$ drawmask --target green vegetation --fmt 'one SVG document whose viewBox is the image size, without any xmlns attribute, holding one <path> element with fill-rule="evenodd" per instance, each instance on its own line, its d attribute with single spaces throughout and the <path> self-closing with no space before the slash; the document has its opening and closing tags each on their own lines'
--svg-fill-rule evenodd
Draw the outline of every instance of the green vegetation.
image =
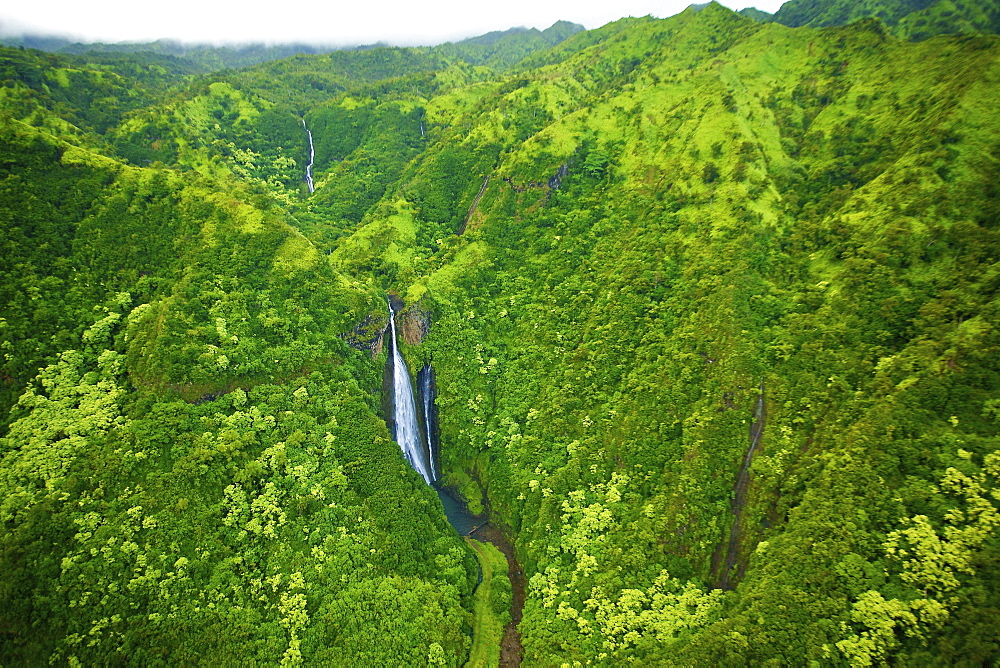
<svg viewBox="0 0 1000 668">
<path fill-rule="evenodd" d="M 503 635 L 505 625 L 510 622 L 511 585 L 507 576 L 508 564 L 504 555 L 492 544 L 465 538 L 478 557 L 482 580 L 477 586 L 474 595 L 473 643 L 467 664 L 469 668 L 495 667 L 500 665 L 500 642 Z"/>
<path fill-rule="evenodd" d="M 151 59 L 178 64 L 193 73 L 201 73 L 233 68 L 247 67 L 261 63 L 302 54 L 321 54 L 335 49 L 303 44 L 252 44 L 237 46 L 216 46 L 205 44 L 184 44 L 169 40 L 161 40 L 145 43 L 86 43 L 72 42 L 66 38 L 37 35 L 26 35 L 19 37 L 0 37 L 0 44 L 5 46 L 31 48 L 55 53 L 80 55 L 83 62 L 101 61 L 106 59 L 143 60 Z"/>
<path fill-rule="evenodd" d="M 504 31 L 497 31 L 436 47 L 435 51 L 459 58 L 468 63 L 476 65 L 485 65 L 500 69 L 512 67 L 532 53 L 545 50 L 571 36 L 584 30 L 583 26 L 565 21 L 558 21 L 545 30 L 514 28 Z"/>
<path fill-rule="evenodd" d="M 526 665 L 994 664 L 1000 660 L 1000 350 L 997 291 L 1000 250 L 1000 38 L 986 34 L 899 40 L 912 11 L 891 22 L 837 14 L 839 3 L 812 4 L 836 26 L 795 28 L 709 5 L 666 19 L 626 19 L 592 31 L 516 31 L 431 49 L 380 48 L 291 58 L 207 75 L 161 55 L 56 55 L 17 49 L 0 50 L 0 573 L 0 663 L 494 665 L 511 595 L 505 560 L 492 546 L 465 543 L 446 523 L 436 494 L 406 464 L 380 415 L 386 292 L 430 315 L 430 331 L 400 343 L 411 368 L 432 360 L 437 378 L 442 477 L 507 533 L 528 583 L 520 630 Z M 315 142 L 315 193 L 301 182 L 308 149 L 304 121 Z"/>
<path fill-rule="evenodd" d="M 773 15 L 773 20 L 791 27 L 807 26 L 818 27 L 843 25 L 865 18 L 876 18 L 882 21 L 893 34 L 903 39 L 922 40 L 937 35 L 972 33 L 996 34 L 1000 29 L 1000 7 L 990 0 L 838 0 L 827 2 L 816 2 L 812 0 L 789 0 Z"/>
<path fill-rule="evenodd" d="M 29 94 L 24 82 L 8 79 L 7 98 L 26 101 L 8 108 L 1 123 L 4 244 L 2 309 L 4 433 L 0 441 L 0 500 L 4 663 L 34 664 L 51 660 L 87 663 L 242 663 L 245 656 L 264 663 L 340 663 L 360 657 L 378 663 L 410 664 L 426 660 L 430 646 L 446 647 L 445 664 L 464 664 L 476 561 L 445 523 L 436 496 L 408 469 L 377 413 L 378 372 L 370 359 L 344 345 L 339 336 L 378 306 L 382 296 L 331 270 L 314 247 L 289 224 L 292 220 L 253 179 L 221 181 L 188 170 L 131 167 L 113 159 L 102 137 L 71 124 L 78 111 Z M 222 83 L 208 88 L 212 100 L 241 100 Z M 191 118 L 207 108 L 188 105 Z M 254 107 L 233 106 L 248 118 Z"/>
</svg>

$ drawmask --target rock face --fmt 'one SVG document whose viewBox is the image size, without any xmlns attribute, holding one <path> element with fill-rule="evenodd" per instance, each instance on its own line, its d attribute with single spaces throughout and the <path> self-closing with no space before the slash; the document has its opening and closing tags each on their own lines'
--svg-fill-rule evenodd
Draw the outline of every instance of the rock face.
<svg viewBox="0 0 1000 668">
<path fill-rule="evenodd" d="M 369 314 L 354 329 L 344 335 L 345 341 L 351 346 L 359 350 L 366 350 L 371 351 L 372 355 L 376 356 L 381 352 L 385 330 L 388 325 L 387 316 L 380 314 Z"/>
<path fill-rule="evenodd" d="M 430 313 L 422 308 L 418 305 L 414 305 L 399 314 L 397 324 L 402 338 L 405 343 L 411 345 L 415 345 L 420 344 L 429 331 L 431 323 L 431 318 Z"/>
<path fill-rule="evenodd" d="M 556 174 L 549 179 L 548 184 L 549 188 L 556 190 L 560 188 L 562 181 L 569 173 L 568 164 L 564 163 L 559 168 Z"/>
<path fill-rule="evenodd" d="M 387 314 L 372 313 L 367 316 L 344 336 L 345 341 L 355 349 L 370 351 L 375 358 L 382 352 L 388 327 L 388 319 Z M 396 296 L 390 296 L 393 308 L 397 313 L 397 327 L 402 341 L 409 345 L 420 344 L 429 331 L 431 322 L 430 312 L 416 304 L 404 310 L 405 303 Z"/>
</svg>

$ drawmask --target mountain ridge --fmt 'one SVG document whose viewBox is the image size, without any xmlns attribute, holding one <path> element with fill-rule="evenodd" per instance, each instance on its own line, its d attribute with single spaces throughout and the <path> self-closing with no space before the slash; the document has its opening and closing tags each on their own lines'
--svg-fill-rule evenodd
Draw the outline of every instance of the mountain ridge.
<svg viewBox="0 0 1000 668">
<path fill-rule="evenodd" d="M 843 25 L 865 18 L 879 18 L 894 35 L 903 39 L 922 40 L 938 35 L 978 33 L 997 34 L 1000 30 L 1000 8 L 987 0 L 966 0 L 956 3 L 949 0 L 881 0 L 861 2 L 816 2 L 812 0 L 789 0 L 774 14 L 772 20 L 793 27 L 805 26 L 820 27 Z"/>
<path fill-rule="evenodd" d="M 224 69 L 236 69 L 301 55 L 320 55 L 334 51 L 365 50 L 392 46 L 384 43 L 365 45 L 333 46 L 295 42 L 276 44 L 254 43 L 226 45 L 190 43 L 169 39 L 162 39 L 151 42 L 83 43 L 56 36 L 27 34 L 19 36 L 0 36 L 0 45 L 16 48 L 28 48 L 49 52 L 94 58 L 99 54 L 127 54 L 180 59 L 198 73 L 207 73 Z M 520 44 L 526 40 L 539 37 L 542 44 L 554 45 L 571 35 L 584 29 L 582 25 L 560 20 L 544 30 L 516 28 L 469 37 L 455 42 L 446 42 L 436 45 L 438 49 L 451 47 L 458 54 L 472 58 L 474 62 L 492 58 L 506 61 L 512 57 L 501 52 L 515 48 L 529 51 L 540 46 Z M 507 43 L 498 45 L 498 41 Z"/>
</svg>

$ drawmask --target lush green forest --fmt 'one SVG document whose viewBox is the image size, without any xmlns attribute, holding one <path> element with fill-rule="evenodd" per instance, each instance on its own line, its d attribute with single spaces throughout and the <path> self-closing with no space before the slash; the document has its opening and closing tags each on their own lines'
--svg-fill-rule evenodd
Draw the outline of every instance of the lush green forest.
<svg viewBox="0 0 1000 668">
<path fill-rule="evenodd" d="M 994 22 L 945 22 L 958 15 L 996 18 L 989 4 L 791 2 L 772 17 L 707 4 L 666 19 L 631 18 L 588 31 L 562 21 L 546 31 L 513 30 L 437 47 L 364 49 L 305 55 L 212 71 L 183 55 L 148 52 L 55 53 L 0 47 L 0 665 L 498 665 L 503 627 L 516 619 L 524 665 L 1000 665 L 1000 42 Z M 461 538 L 445 519 L 438 496 L 407 463 L 387 428 L 383 392 L 388 294 L 401 301 L 399 346 L 413 371 L 431 362 L 436 372 L 441 478 L 512 545 L 510 572 L 495 547 Z M 304 181 L 312 136 L 314 192 Z"/>
</svg>

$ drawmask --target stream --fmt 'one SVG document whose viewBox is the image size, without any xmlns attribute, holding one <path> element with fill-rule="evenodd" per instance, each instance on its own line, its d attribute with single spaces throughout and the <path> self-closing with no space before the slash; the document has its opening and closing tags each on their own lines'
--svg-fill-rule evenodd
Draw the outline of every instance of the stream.
<svg viewBox="0 0 1000 668">
<path fill-rule="evenodd" d="M 505 626 L 501 643 L 500 668 L 509 668 L 520 666 L 523 654 L 520 633 L 517 627 L 522 618 L 526 592 L 526 580 L 513 548 L 504 533 L 488 522 L 488 514 L 477 516 L 471 513 L 464 502 L 458 498 L 448 489 L 435 485 L 437 493 L 442 502 L 447 519 L 460 535 L 468 536 L 478 541 L 492 543 L 505 556 L 508 566 L 508 577 L 512 585 L 511 621 Z"/>
<path fill-rule="evenodd" d="M 502 532 L 487 522 L 471 534 L 474 539 L 493 544 L 504 554 L 508 565 L 508 577 L 512 585 L 511 620 L 505 627 L 501 642 L 500 668 L 511 668 L 520 666 L 523 656 L 523 648 L 521 642 L 521 636 L 518 626 L 522 618 L 526 594 L 526 579 L 510 543 Z"/>
</svg>

